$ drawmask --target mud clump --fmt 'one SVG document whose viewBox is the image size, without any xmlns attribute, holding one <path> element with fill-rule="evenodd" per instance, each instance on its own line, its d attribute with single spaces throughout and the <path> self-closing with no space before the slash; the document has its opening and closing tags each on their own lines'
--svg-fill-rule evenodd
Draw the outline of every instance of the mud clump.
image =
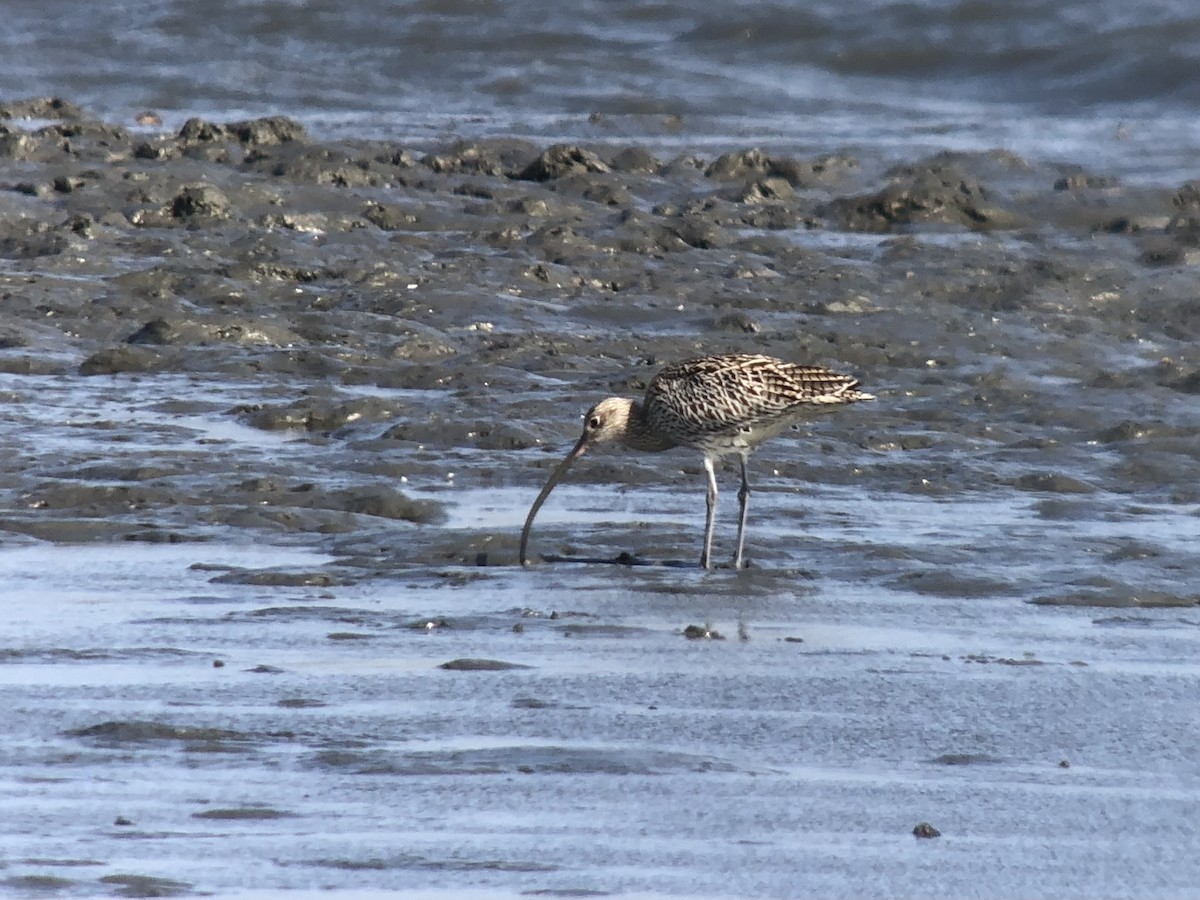
<svg viewBox="0 0 1200 900">
<path fill-rule="evenodd" d="M 122 345 L 93 353 L 79 365 L 79 373 L 84 376 L 101 375 L 111 375 L 121 373 L 150 373 L 163 370 L 167 365 L 163 355 L 147 348 Z"/>
<path fill-rule="evenodd" d="M 548 149 L 515 176 L 520 180 L 541 182 L 550 181 L 574 174 L 593 173 L 607 173 L 612 170 L 595 153 L 576 146 L 560 145 Z"/>
<path fill-rule="evenodd" d="M 220 808 L 200 811 L 192 814 L 192 818 L 204 820 L 227 821 L 267 821 L 292 817 L 294 814 L 268 807 L 256 807 Z"/>
<path fill-rule="evenodd" d="M 962 227 L 977 231 L 1012 230 L 1026 223 L 1023 218 L 995 202 L 993 191 L 955 167 L 936 165 L 929 168 L 902 173 L 880 191 L 862 196 L 836 199 L 823 207 L 822 214 L 848 230 L 883 232 L 905 226 L 937 224 Z"/>
<path fill-rule="evenodd" d="M 230 201 L 224 193 L 211 185 L 203 184 L 186 186 L 172 199 L 170 207 L 171 214 L 177 219 L 223 219 L 229 217 L 231 209 Z"/>
<path fill-rule="evenodd" d="M 468 671 L 472 672 L 493 671 L 505 671 L 531 668 L 531 666 L 493 659 L 461 658 L 448 661 L 439 665 L 438 668 L 450 671 Z"/>
<path fill-rule="evenodd" d="M 66 734 L 73 737 L 89 739 L 112 745 L 139 744 L 162 741 L 206 742 L 215 741 L 243 740 L 245 736 L 237 732 L 225 729 L 193 726 L 179 726 L 149 721 L 131 720 L 127 721 L 108 721 L 94 725 L 68 730 Z"/>
<path fill-rule="evenodd" d="M 100 884 L 117 888 L 116 896 L 135 898 L 170 897 L 190 894 L 196 889 L 193 884 L 156 876 L 129 874 L 113 874 L 98 879 Z"/>
</svg>

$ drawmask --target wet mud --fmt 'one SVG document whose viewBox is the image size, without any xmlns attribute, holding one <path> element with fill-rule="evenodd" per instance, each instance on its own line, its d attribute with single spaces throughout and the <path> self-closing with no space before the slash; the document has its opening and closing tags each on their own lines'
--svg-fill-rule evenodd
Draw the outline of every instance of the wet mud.
<svg viewBox="0 0 1200 900">
<path fill-rule="evenodd" d="M 0 567 L 14 605 L 0 657 L 14 725 L 0 751 L 10 820 L 23 822 L 0 891 L 138 896 L 308 888 L 694 894 L 711 896 L 1170 895 L 1200 877 L 1196 862 L 1161 864 L 1200 796 L 1193 703 L 1200 592 L 1198 454 L 1200 188 L 1195 184 L 1130 184 L 1072 163 L 947 152 L 897 165 L 848 149 L 804 159 L 744 146 L 706 157 L 632 145 L 542 146 L 515 137 L 427 146 L 318 140 L 289 118 L 187 123 L 177 131 L 98 121 L 65 100 L 0 103 Z M 581 412 L 603 395 L 637 393 L 663 363 L 714 352 L 759 352 L 854 373 L 877 399 L 800 425 L 754 454 L 746 571 L 698 572 L 705 476 L 694 455 L 588 455 L 539 514 L 527 570 L 516 565 L 518 531 L 536 491 L 579 434 Z M 736 477 L 724 472 L 715 554 L 732 555 Z M 951 847 L 934 872 L 920 860 Z"/>
</svg>

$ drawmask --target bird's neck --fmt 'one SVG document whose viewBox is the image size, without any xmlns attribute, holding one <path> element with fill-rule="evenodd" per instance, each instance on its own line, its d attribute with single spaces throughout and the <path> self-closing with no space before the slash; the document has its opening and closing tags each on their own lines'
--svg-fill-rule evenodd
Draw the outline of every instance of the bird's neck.
<svg viewBox="0 0 1200 900">
<path fill-rule="evenodd" d="M 652 428 L 648 421 L 645 408 L 642 402 L 634 401 L 630 404 L 627 426 L 621 442 L 630 449 L 646 452 L 661 452 L 677 446 L 676 442 Z"/>
</svg>

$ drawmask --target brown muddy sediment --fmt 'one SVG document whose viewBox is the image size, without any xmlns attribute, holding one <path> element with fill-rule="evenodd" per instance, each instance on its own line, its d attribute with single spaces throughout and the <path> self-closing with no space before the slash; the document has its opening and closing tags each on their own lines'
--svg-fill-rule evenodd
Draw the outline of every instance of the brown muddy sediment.
<svg viewBox="0 0 1200 900">
<path fill-rule="evenodd" d="M 844 150 L 806 159 L 741 147 L 709 159 L 632 145 L 542 147 L 512 137 L 431 147 L 316 140 L 286 117 L 220 123 L 191 120 L 173 134 L 96 121 L 66 101 L 18 101 L 0 106 L 0 182 L 7 212 L 0 224 L 0 367 L 9 422 L 0 451 L 1 530 L 53 541 L 202 540 L 239 532 L 264 541 L 308 540 L 339 553 L 361 540 L 373 545 L 375 572 L 431 560 L 507 565 L 515 553 L 515 528 L 441 528 L 458 486 L 514 489 L 515 516 L 576 432 L 579 412 L 600 395 L 639 391 L 660 364 L 698 353 L 750 349 L 856 373 L 880 401 L 821 421 L 801 444 L 782 439 L 759 453 L 760 478 L 774 484 L 852 485 L 868 493 L 940 498 L 1016 491 L 1039 497 L 1046 522 L 1136 516 L 1136 503 L 1195 504 L 1196 417 L 1190 409 L 1200 381 L 1194 346 L 1200 324 L 1191 263 L 1200 242 L 1195 185 L 1132 186 L 1075 165 L 1023 159 L 1009 153 L 944 153 L 894 166 Z M 621 550 L 690 560 L 698 538 L 690 528 L 590 534 L 543 522 L 534 537 L 544 553 L 617 555 Z M 571 475 L 577 483 L 665 486 L 700 503 L 699 461 L 683 456 L 632 459 L 599 456 Z M 1033 584 L 986 572 L 922 590 L 1021 594 Z M 870 577 L 921 579 L 883 559 L 865 565 Z M 1079 602 L 1069 582 L 1035 596 Z M 235 436 L 205 432 L 216 423 L 244 430 Z"/>
</svg>

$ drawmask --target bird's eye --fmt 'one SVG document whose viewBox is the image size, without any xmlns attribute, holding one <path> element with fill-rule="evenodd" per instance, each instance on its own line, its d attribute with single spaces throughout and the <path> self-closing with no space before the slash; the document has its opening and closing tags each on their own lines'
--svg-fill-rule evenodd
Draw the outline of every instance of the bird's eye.
<svg viewBox="0 0 1200 900">
<path fill-rule="evenodd" d="M 588 421 L 588 427 L 594 429 L 601 427 L 601 421 L 600 417 L 596 416 L 592 416 Z"/>
</svg>

